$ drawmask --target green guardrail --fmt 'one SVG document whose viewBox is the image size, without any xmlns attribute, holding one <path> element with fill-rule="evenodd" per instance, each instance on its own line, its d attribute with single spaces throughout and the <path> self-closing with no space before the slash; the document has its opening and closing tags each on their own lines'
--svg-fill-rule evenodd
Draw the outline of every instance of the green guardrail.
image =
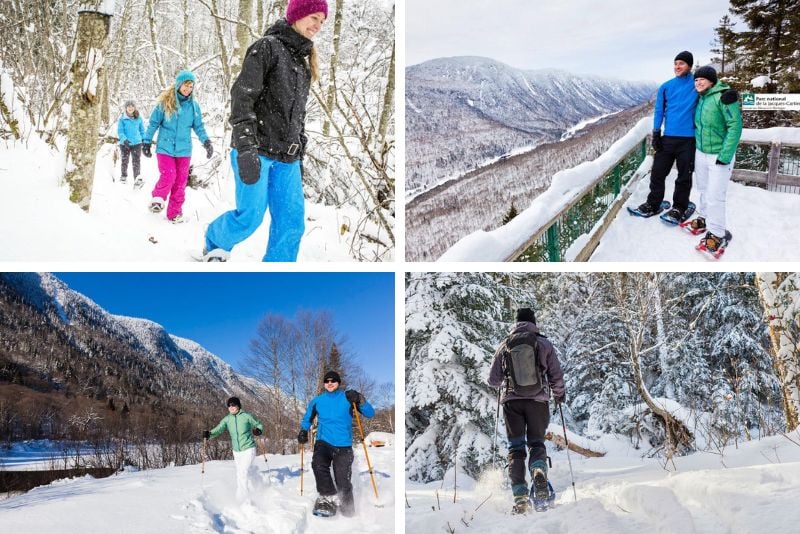
<svg viewBox="0 0 800 534">
<path fill-rule="evenodd" d="M 647 153 L 646 138 L 625 156 L 573 205 L 563 212 L 550 224 L 536 241 L 514 260 L 520 262 L 540 262 L 544 261 L 555 262 L 562 261 L 567 250 L 579 237 L 589 232 L 603 216 L 644 160 Z"/>
</svg>

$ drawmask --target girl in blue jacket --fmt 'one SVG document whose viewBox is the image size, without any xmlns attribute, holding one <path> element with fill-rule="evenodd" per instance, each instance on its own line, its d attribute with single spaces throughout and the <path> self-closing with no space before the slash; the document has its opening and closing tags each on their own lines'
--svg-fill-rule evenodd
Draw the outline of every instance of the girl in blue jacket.
<svg viewBox="0 0 800 534">
<path fill-rule="evenodd" d="M 323 515 L 334 515 L 336 511 L 336 504 L 332 497 L 339 495 L 339 507 L 343 515 L 350 517 L 355 514 L 351 480 L 350 482 L 353 461 L 352 438 L 353 403 L 359 412 L 370 419 L 375 415 L 374 409 L 366 400 L 362 394 L 354 390 L 340 391 L 339 387 L 341 380 L 339 374 L 334 371 L 328 371 L 324 376 L 324 392 L 314 398 L 309 405 L 301 424 L 301 429 L 298 435 L 298 442 L 302 444 L 307 443 L 312 420 L 316 416 L 318 420 L 318 432 L 312 459 L 312 467 L 319 496 L 315 505 L 315 511 Z M 330 475 L 333 468 L 333 479 Z"/>
<path fill-rule="evenodd" d="M 143 180 L 139 177 L 140 173 L 140 158 L 144 133 L 143 121 L 133 101 L 130 100 L 125 103 L 125 110 L 118 121 L 118 133 L 121 157 L 121 173 L 120 182 L 125 183 L 127 179 L 127 172 L 129 157 L 132 161 L 132 166 L 134 178 L 134 187 L 137 188 L 143 184 Z"/>
<path fill-rule="evenodd" d="M 148 128 L 144 136 L 143 154 L 147 157 L 151 157 L 151 143 L 156 130 L 160 130 L 157 141 L 156 148 L 160 178 L 152 192 L 151 211 L 155 213 L 162 211 L 169 195 L 169 203 L 167 207 L 167 218 L 174 223 L 185 222 L 182 211 L 192 151 L 191 132 L 193 129 L 206 150 L 207 159 L 213 155 L 213 146 L 205 130 L 199 105 L 193 97 L 195 77 L 191 71 L 184 70 L 177 75 L 174 86 L 166 89 L 158 98 L 158 104 L 151 115 Z"/>
</svg>

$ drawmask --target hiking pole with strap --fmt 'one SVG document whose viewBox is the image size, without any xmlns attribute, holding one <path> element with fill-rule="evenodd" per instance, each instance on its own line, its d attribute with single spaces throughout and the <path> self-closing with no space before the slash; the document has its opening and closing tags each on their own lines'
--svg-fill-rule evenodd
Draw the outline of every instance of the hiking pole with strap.
<svg viewBox="0 0 800 534">
<path fill-rule="evenodd" d="M 500 404 L 501 388 L 498 388 L 497 397 L 497 408 L 495 422 L 495 426 L 493 448 L 494 452 L 493 459 L 493 469 L 496 469 L 497 451 L 497 446 L 498 424 L 499 420 Z"/>
<path fill-rule="evenodd" d="M 564 433 L 564 437 L 567 448 L 566 450 L 567 454 L 570 472 L 572 487 L 575 500 L 577 503 L 577 497 L 573 472 L 569 451 L 569 446 L 563 413 L 562 406 L 559 402 L 558 405 L 562 423 L 562 428 Z"/>
<path fill-rule="evenodd" d="M 369 458 L 366 443 L 364 437 L 363 430 L 360 422 L 360 418 L 358 414 L 358 410 L 355 403 L 352 403 L 354 413 L 361 437 L 367 463 L 371 479 L 373 489 L 375 494 L 376 500 L 379 498 L 376 483 L 374 477 L 373 470 Z"/>
<path fill-rule="evenodd" d="M 302 497 L 303 493 L 303 484 L 304 462 L 304 444 L 300 443 L 300 458 L 301 462 L 300 469 L 300 494 Z"/>
</svg>

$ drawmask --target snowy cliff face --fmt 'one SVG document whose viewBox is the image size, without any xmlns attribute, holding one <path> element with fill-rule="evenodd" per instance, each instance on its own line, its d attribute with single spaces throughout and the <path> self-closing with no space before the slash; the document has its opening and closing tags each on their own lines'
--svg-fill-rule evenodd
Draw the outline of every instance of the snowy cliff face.
<svg viewBox="0 0 800 534">
<path fill-rule="evenodd" d="M 76 368 L 70 373 L 84 374 L 100 371 L 101 383 L 95 387 L 110 395 L 137 395 L 135 383 L 144 386 L 149 394 L 159 397 L 178 398 L 191 402 L 199 400 L 198 395 L 216 398 L 233 395 L 256 397 L 265 395 L 267 390 L 252 379 L 240 375 L 228 364 L 193 341 L 172 335 L 161 325 L 149 320 L 110 314 L 90 299 L 75 291 L 51 274 L 27 273 L 1 273 L 0 278 L 0 298 L 11 305 L 17 320 L 34 320 L 35 329 L 9 327 L 11 341 L 36 347 L 39 343 L 51 345 L 49 352 L 58 354 L 62 362 L 52 364 L 52 370 L 57 372 L 68 364 Z M 42 363 L 33 361 L 38 355 L 38 349 L 10 355 L 25 365 L 36 366 Z M 46 343 L 41 340 L 45 334 L 48 338 Z"/>
<path fill-rule="evenodd" d="M 490 59 L 477 57 L 456 57 L 432 60 L 406 69 L 406 88 L 407 192 L 421 192 L 443 178 L 461 174 L 488 159 L 497 158 L 517 148 L 559 140 L 568 129 L 584 120 L 636 106 L 652 98 L 657 88 L 654 84 L 581 76 L 551 69 L 531 71 L 522 71 Z"/>
</svg>

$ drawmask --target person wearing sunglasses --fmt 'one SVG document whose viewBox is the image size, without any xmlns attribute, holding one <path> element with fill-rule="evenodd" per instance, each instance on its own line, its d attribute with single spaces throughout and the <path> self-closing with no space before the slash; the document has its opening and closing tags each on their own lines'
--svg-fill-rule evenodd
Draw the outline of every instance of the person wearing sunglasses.
<svg viewBox="0 0 800 534">
<path fill-rule="evenodd" d="M 244 500 L 249 493 L 249 477 L 251 465 L 256 455 L 256 444 L 253 436 L 261 436 L 265 427 L 249 413 L 241 410 L 241 400 L 237 397 L 232 397 L 227 400 L 228 413 L 215 428 L 203 432 L 203 439 L 211 439 L 215 438 L 227 430 L 231 439 L 231 447 L 236 465 L 237 483 L 236 497 L 238 501 Z"/>
<path fill-rule="evenodd" d="M 344 391 L 340 389 L 341 379 L 337 372 L 329 371 L 324 376 L 323 383 L 324 391 L 311 401 L 301 422 L 301 429 L 298 435 L 298 443 L 303 444 L 308 443 L 308 432 L 314 417 L 318 418 L 318 430 L 312 458 L 312 467 L 319 496 L 314 507 L 314 515 L 331 516 L 337 512 L 337 504 L 334 497 L 338 496 L 338 507 L 342 514 L 348 517 L 355 514 L 351 480 L 353 458 L 354 460 L 352 437 L 353 406 L 365 417 L 372 418 L 376 412 L 359 391 L 351 390 Z"/>
</svg>

